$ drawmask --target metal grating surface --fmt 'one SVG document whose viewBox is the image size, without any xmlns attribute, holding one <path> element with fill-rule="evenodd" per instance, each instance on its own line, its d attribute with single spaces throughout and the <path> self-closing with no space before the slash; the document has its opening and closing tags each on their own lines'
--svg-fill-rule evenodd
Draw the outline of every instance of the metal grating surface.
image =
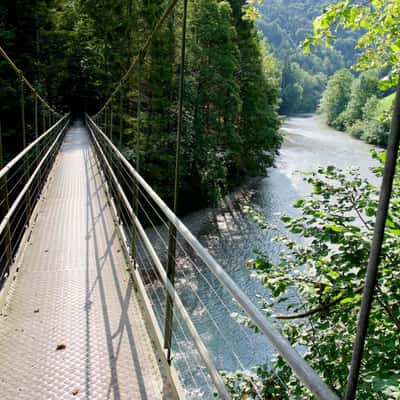
<svg viewBox="0 0 400 400">
<path fill-rule="evenodd" d="M 21 269 L 16 280 L 11 287 L 8 300 L 1 313 L 0 321 L 0 400 L 87 399 L 161 399 L 170 398 L 168 386 L 155 353 L 132 285 L 125 271 L 125 263 L 95 160 L 89 143 L 86 129 L 76 122 L 67 134 L 51 175 L 48 189 L 39 205 L 39 214 L 28 245 L 22 257 Z M 65 348 L 56 351 L 58 345 Z"/>
</svg>

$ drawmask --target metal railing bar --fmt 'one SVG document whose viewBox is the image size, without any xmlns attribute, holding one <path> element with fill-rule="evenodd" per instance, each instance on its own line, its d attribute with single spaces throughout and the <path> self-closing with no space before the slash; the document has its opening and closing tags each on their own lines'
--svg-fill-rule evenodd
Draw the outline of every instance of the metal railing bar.
<svg viewBox="0 0 400 400">
<path fill-rule="evenodd" d="M 23 217 L 25 217 L 24 213 L 22 215 L 19 219 L 12 234 L 12 253 L 15 255 L 20 244 L 23 236 L 24 236 L 26 229 L 17 229 L 20 227 L 24 227 L 27 225 L 24 223 L 22 224 Z"/>
<path fill-rule="evenodd" d="M 5 275 L 9 273 L 8 255 L 6 250 L 4 250 L 0 256 L 0 283 L 3 282 L 3 277 L 4 279 Z M 6 237 L 4 234 L 2 238 L 0 238 L 0 243 L 5 242 Z"/>
<path fill-rule="evenodd" d="M 169 227 L 167 223 L 160 214 L 148 198 L 147 194 L 137 185 L 133 177 L 126 168 L 126 166 L 122 165 L 123 169 L 119 168 L 121 161 L 112 157 L 110 161 L 113 168 L 118 168 L 119 172 L 125 172 L 127 173 L 120 176 L 132 195 L 133 190 L 131 189 L 132 185 L 137 187 L 139 192 L 150 206 L 157 216 L 162 224 L 168 229 Z M 180 250 L 187 258 L 194 268 L 204 280 L 225 309 L 229 315 L 233 312 L 224 301 L 210 282 L 197 266 L 195 262 L 182 245 L 176 236 L 177 244 Z M 140 200 L 138 200 L 139 207 L 140 207 L 155 231 L 162 243 L 164 250 L 168 250 L 168 245 L 150 218 L 144 206 Z M 244 370 L 245 368 L 240 358 L 234 349 L 232 344 L 228 344 L 225 340 L 226 344 L 230 349 L 239 366 Z M 242 329 L 244 335 L 249 342 L 251 341 L 248 330 L 241 325 L 238 326 Z M 221 330 L 208 310 L 207 313 L 219 333 L 222 334 Z M 121 213 L 120 217 L 128 228 L 129 223 L 133 223 L 132 219 L 127 220 L 123 213 Z M 272 372 L 282 384 L 283 386 L 287 388 L 286 384 L 274 370 Z M 261 396 L 255 383 L 251 378 L 251 384 L 261 400 Z M 205 307 L 204 303 L 198 295 L 194 294 L 201 304 Z M 153 289 L 159 303 L 160 303 L 159 297 L 155 290 Z M 143 268 L 148 278 L 150 276 L 147 270 Z M 113 191 L 116 196 L 121 196 L 114 189 Z M 143 259 L 139 253 L 137 253 L 138 256 L 142 261 Z M 150 261 L 148 256 L 146 252 L 146 260 Z M 186 272 L 182 271 L 184 276 L 187 278 Z M 209 387 L 209 383 L 206 378 L 205 381 Z M 178 324 L 180 325 L 179 319 L 177 319 Z"/>
<path fill-rule="evenodd" d="M 175 398 L 184 400 L 186 398 L 175 368 L 167 364 L 167 360 L 162 345 L 162 334 L 159 328 L 156 317 L 154 313 L 152 305 L 146 290 L 141 276 L 137 270 L 133 269 L 129 263 L 130 259 L 130 255 L 129 242 L 125 230 L 118 220 L 118 214 L 115 203 L 108 190 L 109 187 L 108 178 L 101 166 L 101 161 L 97 153 L 94 153 L 96 162 L 99 167 L 99 174 L 101 177 L 103 186 L 110 203 L 111 209 L 114 216 L 114 221 L 126 260 L 132 277 L 140 298 L 143 303 L 143 309 L 149 322 L 149 327 L 152 332 L 154 343 L 157 348 L 160 355 L 162 355 L 161 362 L 167 370 L 167 374 L 172 384 L 174 397 Z"/>
<path fill-rule="evenodd" d="M 166 273 L 139 220 L 135 214 L 129 201 L 126 197 L 105 155 L 91 129 L 88 130 L 92 133 L 93 141 L 97 147 L 108 169 L 116 187 L 120 193 L 126 208 L 132 216 L 134 223 L 153 262 L 165 287 L 172 299 L 173 303 L 184 321 L 198 351 L 206 367 L 221 398 L 225 400 L 230 400 L 231 398 L 217 369 L 209 353 L 196 329 L 191 320 L 189 315 L 179 297 L 174 287 L 167 277 Z"/>
<path fill-rule="evenodd" d="M 219 264 L 200 243 L 190 231 L 170 209 L 166 204 L 137 172 L 125 158 L 118 149 L 92 120 L 90 116 L 86 115 L 88 122 L 93 125 L 113 151 L 116 156 L 121 160 L 144 189 L 163 212 L 171 223 L 174 224 L 179 232 L 191 246 L 208 267 L 227 289 L 247 314 L 255 325 L 263 332 L 300 380 L 318 399 L 329 400 L 337 400 L 338 398 L 328 386 L 290 344 L 288 340 L 283 336 L 280 333 L 258 308 L 254 305 L 250 299 L 224 270 Z"/>
<path fill-rule="evenodd" d="M 139 206 L 142 210 L 163 244 L 166 251 L 169 247 L 151 220 L 142 203 L 138 200 Z M 245 368 L 239 357 L 233 348 L 232 344 L 230 344 L 224 339 L 226 344 L 230 349 L 239 366 L 244 370 Z M 126 177 L 122 177 L 125 184 L 130 188 L 130 184 L 136 185 L 131 174 Z M 222 331 L 209 311 L 207 310 L 210 319 L 220 335 L 222 335 Z M 182 326 L 179 317 L 176 320 L 186 341 L 190 342 L 186 335 Z M 180 248 L 190 260 L 193 266 L 198 270 L 194 262 L 186 252 L 180 243 L 177 243 Z M 202 368 L 201 371 L 205 384 L 213 391 L 210 385 L 209 379 L 207 379 Z M 162 304 L 159 295 L 152 285 L 151 288 L 157 299 L 158 304 Z M 154 211 L 158 216 L 163 224 L 168 228 L 167 223 L 163 220 L 154 207 L 150 204 Z M 251 378 L 252 385 L 256 393 L 257 392 L 260 399 L 262 398 L 253 380 Z M 202 306 L 206 307 L 204 303 L 201 299 L 198 294 L 194 294 Z M 144 271 L 147 277 L 151 280 L 148 270 L 144 268 L 139 271 Z M 145 253 L 146 258 L 150 265 L 154 264 L 152 263 L 146 251 Z M 140 253 L 136 253 L 139 258 L 139 263 L 144 260 Z M 128 220 L 122 216 L 125 223 L 129 222 L 133 222 L 132 219 Z M 219 296 L 208 280 L 206 281 L 218 296 Z M 185 354 L 183 354 L 187 368 L 189 367 Z M 190 372 L 194 385 L 197 386 L 191 371 Z M 144 198 L 146 194 L 139 188 L 138 188 Z M 231 313 L 224 302 L 223 306 Z M 130 178 L 132 182 L 128 182 L 126 178 Z M 111 160 L 115 167 L 115 160 Z M 172 333 L 172 334 L 176 341 L 176 335 Z M 161 315 L 157 312 L 158 319 Z M 144 244 L 141 238 L 138 239 Z M 186 278 L 188 276 L 184 273 L 183 273 Z M 146 198 L 147 202 L 150 201 Z M 219 297 L 220 301 L 223 300 Z M 120 195 L 117 192 L 116 195 Z M 179 346 L 178 341 L 177 344 Z"/>
<path fill-rule="evenodd" d="M 24 164 L 20 164 L 19 167 L 16 168 L 11 175 L 7 175 L 8 186 L 11 182 L 13 186 L 11 189 L 10 188 L 8 193 L 9 197 L 12 197 L 12 195 L 15 191 L 19 189 L 19 185 L 25 178 L 25 177 L 22 173 L 21 175 L 16 182 L 12 182 L 11 179 L 15 177 L 19 171 L 19 170 L 25 168 Z M 44 147 L 42 150 L 41 148 L 41 153 L 44 153 L 46 149 Z M 37 164 L 32 162 L 29 166 L 30 167 L 34 165 L 32 164 Z"/>
<path fill-rule="evenodd" d="M 224 301 L 217 291 L 212 285 L 210 281 L 199 268 L 193 259 L 182 245 L 180 240 L 178 240 L 178 234 L 175 237 L 179 249 L 206 283 L 223 307 L 228 312 L 229 316 L 235 310 L 231 310 L 227 304 Z M 121 174 L 121 178 L 130 190 L 130 194 L 133 192 L 131 188 L 132 185 L 137 187 L 138 191 L 146 201 L 164 226 L 169 229 L 168 223 L 165 220 L 160 214 L 149 199 L 147 195 L 136 182 L 133 176 L 129 172 L 123 164 L 124 169 L 119 169 L 119 171 L 127 172 L 126 177 Z M 140 200 L 137 201 L 140 207 L 160 239 L 163 242 L 164 248 L 167 252 L 168 246 L 162 236 L 154 225 Z M 249 343 L 251 343 L 251 339 L 247 329 L 239 323 L 239 327 Z M 276 371 L 272 370 L 272 372 L 287 390 L 287 385 L 277 373 Z M 240 366 L 244 371 L 244 368 L 238 355 L 232 349 L 232 351 L 239 362 Z M 116 168 L 120 165 L 115 163 L 118 160 L 110 160 Z M 258 389 L 253 385 L 254 390 L 258 393 Z M 184 276 L 186 276 L 185 272 L 182 270 Z M 126 179 L 130 179 L 130 182 Z M 128 221 L 132 223 L 132 220 Z M 229 347 L 233 347 L 230 344 Z M 200 300 L 201 303 L 205 304 Z"/>
<path fill-rule="evenodd" d="M 30 187 L 36 176 L 56 145 L 63 133 L 65 129 L 68 125 L 69 121 L 68 121 L 61 130 L 44 156 L 21 191 L 17 197 L 7 213 L 0 224 L 0 234 L 2 234 L 8 222 L 10 222 L 13 214 L 17 208 L 23 197 Z"/>
<path fill-rule="evenodd" d="M 182 245 L 180 240 L 178 240 L 178 235 L 175 236 L 179 249 L 192 265 L 208 286 L 213 292 L 225 310 L 230 314 L 234 311 L 227 305 L 218 293 L 209 280 L 200 269 L 196 264 L 196 263 L 186 250 Z M 158 237 L 163 244 L 164 249 L 167 250 L 168 246 L 166 242 L 157 228 L 151 220 L 150 217 L 146 211 L 145 207 L 139 199 L 138 202 L 139 206 L 152 226 Z M 138 186 L 138 190 L 143 197 L 149 205 L 160 221 L 163 226 L 168 229 L 168 224 L 165 220 L 160 214 L 148 198 L 145 192 Z M 121 176 L 122 179 L 129 189 L 133 185 L 137 185 L 132 175 L 126 176 L 128 177 Z M 250 337 L 247 332 L 247 329 L 239 325 L 242 328 L 247 340 L 250 341 Z M 115 161 L 116 160 L 111 160 L 116 167 Z M 127 220 L 122 217 L 126 225 Z M 128 182 L 127 177 L 132 181 Z M 129 222 L 133 222 L 131 219 Z M 184 276 L 186 274 L 183 272 Z"/>
<path fill-rule="evenodd" d="M 20 160 L 34 147 L 39 143 L 52 132 L 55 128 L 61 124 L 61 122 L 68 118 L 69 114 L 66 114 L 55 124 L 51 127 L 35 140 L 31 143 L 22 151 L 15 157 L 6 164 L 0 171 L 0 179 L 4 177 L 11 168 Z"/>
<path fill-rule="evenodd" d="M 19 190 L 19 186 L 21 182 L 25 179 L 25 175 L 21 175 L 17 182 L 14 182 L 13 185 L 12 189 L 9 192 L 9 197 L 13 197 L 11 195 L 17 190 Z M 35 192 L 39 190 L 39 186 L 38 181 L 35 186 L 32 187 L 32 193 L 37 193 Z M 47 168 L 48 164 L 49 164 L 50 160 L 47 160 L 46 162 L 46 166 L 43 168 Z M 45 148 L 40 151 L 45 152 L 46 150 Z M 12 221 L 12 225 L 15 225 L 15 221 Z M 20 165 L 23 166 L 23 164 Z M 9 178 L 8 175 L 7 178 Z"/>
<path fill-rule="evenodd" d="M 195 269 L 215 294 L 222 305 L 228 313 L 229 315 L 233 312 L 223 300 L 216 290 L 211 284 L 210 282 L 197 266 L 195 262 L 182 245 L 176 235 L 175 237 L 179 248 L 188 259 Z M 139 192 L 150 206 L 157 216 L 162 224 L 168 229 L 169 227 L 167 223 L 160 214 L 148 198 L 147 194 L 137 185 L 131 174 L 126 174 L 127 176 L 120 175 L 123 181 L 130 190 L 132 185 L 137 186 Z M 162 243 L 165 251 L 169 248 L 166 242 L 162 237 L 157 228 L 151 220 L 143 205 L 139 199 L 138 201 L 139 207 L 140 207 L 155 231 Z M 240 367 L 244 370 L 245 368 L 240 358 L 234 349 L 232 344 L 228 344 L 225 340 L 226 345 L 230 348 L 233 355 Z M 239 326 L 243 331 L 244 335 L 249 342 L 249 344 L 251 340 L 246 328 L 240 325 Z M 218 331 L 222 334 L 221 330 L 208 310 L 207 313 Z M 287 388 L 286 384 L 278 374 L 274 370 L 272 372 L 282 384 L 283 386 Z M 251 378 L 251 384 L 261 400 L 261 396 L 255 383 Z M 113 167 L 118 168 L 117 160 L 112 158 L 111 162 Z M 205 307 L 204 303 L 198 295 L 194 294 L 201 304 Z M 123 164 L 124 169 L 118 169 L 121 171 L 129 172 Z M 186 273 L 182 271 L 184 276 L 187 277 Z M 127 221 L 124 217 L 125 224 Z M 128 221 L 132 223 L 132 220 Z M 146 276 L 149 276 L 148 272 Z M 179 324 L 179 319 L 177 319 L 177 320 Z M 127 177 L 130 181 L 129 183 Z M 118 193 L 116 193 L 117 197 Z"/>
<path fill-rule="evenodd" d="M 178 234 L 175 237 L 179 249 L 206 283 L 226 311 L 228 312 L 229 316 L 233 312 L 223 300 L 216 290 L 212 285 L 207 277 L 201 271 L 193 259 L 182 245 L 178 239 Z M 138 200 L 139 206 L 152 226 L 163 245 L 164 250 L 167 251 L 168 245 L 162 237 L 157 228 L 151 220 L 150 217 L 146 211 L 144 206 L 140 200 Z M 138 186 L 138 190 L 139 192 L 150 206 L 159 219 L 162 224 L 161 226 L 165 226 L 168 230 L 169 227 L 166 221 L 162 217 L 148 198 L 145 192 Z M 121 176 L 122 179 L 129 189 L 133 185 L 137 185 L 133 177 L 129 173 L 128 177 Z M 242 363 L 240 358 L 234 350 L 232 344 L 227 344 L 231 349 L 232 352 L 240 367 L 244 370 L 246 369 Z M 247 329 L 241 325 L 238 326 L 250 344 L 251 339 Z M 272 372 L 287 390 L 287 385 L 277 373 L 276 371 L 272 370 Z M 255 391 L 261 400 L 261 396 L 253 380 L 250 380 Z M 122 212 L 122 218 L 126 226 L 129 226 L 128 223 L 133 223 L 132 219 L 128 220 L 124 217 Z M 198 295 L 194 294 L 201 304 L 205 305 Z M 112 160 L 115 167 L 118 167 L 116 160 Z M 183 275 L 188 279 L 186 273 L 182 270 Z M 214 319 L 208 311 L 206 312 L 210 315 L 210 319 Z M 216 327 L 220 334 L 222 334 L 221 330 L 217 327 Z M 149 273 L 143 269 L 146 273 L 146 276 L 149 277 Z M 209 387 L 210 383 L 205 380 Z M 178 324 L 180 325 L 179 319 L 177 319 Z M 127 177 L 128 178 L 132 181 L 128 182 Z M 139 253 L 137 253 L 140 258 L 142 258 Z M 213 320 L 214 325 L 217 323 Z"/>
<path fill-rule="evenodd" d="M 14 236 L 16 232 L 19 228 L 18 228 L 23 219 L 27 218 L 26 217 L 23 212 L 21 213 L 20 214 L 18 221 L 10 219 L 10 223 L 14 228 L 14 229 L 11 233 L 11 237 L 14 242 Z M 10 196 L 13 191 L 18 189 L 20 183 L 24 178 L 23 174 L 15 184 L 14 182 L 14 186 L 9 193 L 10 194 Z M 37 182 L 36 185 L 32 187 L 32 198 L 37 196 L 36 195 L 37 191 L 39 190 L 39 186 Z M 23 206 L 23 202 L 22 202 L 18 205 L 17 210 L 19 206 Z M 45 161 L 48 163 L 49 161 L 50 160 Z"/>
<path fill-rule="evenodd" d="M 21 182 L 21 178 L 24 179 L 24 175 L 22 171 L 24 169 L 25 165 L 24 163 L 20 163 L 17 167 L 13 166 L 12 171 L 13 169 L 12 173 L 8 173 L 1 179 L 0 180 L 1 184 L 0 185 L 3 186 L 9 186 L 12 184 L 13 188 L 9 189 L 8 195 L 11 196 L 12 192 L 19 189 L 17 185 Z M 14 183 L 12 180 L 19 174 L 21 175 L 18 181 Z M 27 157 L 29 163 L 29 168 L 34 164 L 31 159 L 30 161 L 29 158 L 29 154 Z M 45 150 L 45 148 L 43 148 L 44 149 L 40 149 L 42 154 Z"/>
</svg>

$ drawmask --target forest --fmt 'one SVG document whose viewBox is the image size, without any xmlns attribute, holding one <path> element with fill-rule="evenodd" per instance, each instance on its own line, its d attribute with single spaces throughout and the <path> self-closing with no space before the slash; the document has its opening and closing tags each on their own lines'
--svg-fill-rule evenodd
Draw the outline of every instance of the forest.
<svg viewBox="0 0 400 400">
<path fill-rule="evenodd" d="M 220 1 L 204 0 L 189 7 L 185 80 L 181 181 L 182 212 L 214 203 L 221 196 L 243 181 L 245 177 L 263 173 L 273 162 L 280 145 L 278 109 L 278 93 L 279 87 L 276 60 L 260 40 L 253 22 L 242 18 L 243 0 Z M 128 68 L 166 6 L 166 1 L 141 2 L 137 1 L 47 0 L 23 1 L 0 3 L 0 42 L 9 55 L 44 97 L 59 110 L 93 114 L 98 111 Z M 130 161 L 134 162 L 140 153 L 142 174 L 168 202 L 172 198 L 175 160 L 175 143 L 181 6 L 168 19 L 148 50 L 144 64 L 132 73 L 120 99 L 123 106 L 123 113 L 115 102 L 112 106 L 114 114 L 108 125 L 122 123 L 117 143 Z M 20 88 L 14 73 L 3 59 L 0 64 L 2 78 L 0 85 L 0 114 L 7 159 L 21 148 L 19 117 Z M 33 101 L 27 94 L 27 125 L 29 140 L 33 138 Z M 141 106 L 138 112 L 138 94 L 140 90 Z M 141 129 L 137 132 L 137 122 L 140 117 Z M 139 141 L 140 149 L 134 146 Z"/>
<path fill-rule="evenodd" d="M 394 99 L 392 87 L 381 87 L 380 81 L 389 73 L 387 68 L 376 68 L 367 72 L 353 68 L 361 52 L 357 45 L 363 30 L 349 29 L 339 26 L 335 34 L 335 40 L 330 47 L 318 46 L 310 53 L 304 53 L 303 43 L 313 34 L 313 22 L 329 4 L 337 4 L 339 1 L 313 0 L 303 2 L 279 0 L 264 1 L 259 7 L 257 26 L 267 41 L 278 61 L 281 85 L 280 96 L 280 113 L 284 115 L 319 112 L 324 118 L 329 126 L 339 130 L 348 132 L 351 136 L 382 147 L 387 145 L 390 123 L 390 117 Z"/>
</svg>

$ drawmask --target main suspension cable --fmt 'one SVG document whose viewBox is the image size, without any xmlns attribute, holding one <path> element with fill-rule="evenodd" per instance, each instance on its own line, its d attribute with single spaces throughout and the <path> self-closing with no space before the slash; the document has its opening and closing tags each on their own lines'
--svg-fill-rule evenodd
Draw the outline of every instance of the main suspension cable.
<svg viewBox="0 0 400 400">
<path fill-rule="evenodd" d="M 39 93 L 35 88 L 29 81 L 25 76 L 22 71 L 16 65 L 8 55 L 4 49 L 0 46 L 0 54 L 8 63 L 16 73 L 19 78 L 21 79 L 22 83 L 26 85 L 28 87 L 35 97 L 37 99 L 51 112 L 61 118 L 61 114 L 56 111 Z"/>
</svg>

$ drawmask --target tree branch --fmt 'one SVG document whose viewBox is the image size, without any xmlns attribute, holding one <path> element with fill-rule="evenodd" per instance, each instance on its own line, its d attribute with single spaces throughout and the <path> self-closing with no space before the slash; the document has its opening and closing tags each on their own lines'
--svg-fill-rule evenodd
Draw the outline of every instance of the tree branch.
<svg viewBox="0 0 400 400">
<path fill-rule="evenodd" d="M 335 305 L 336 305 L 343 299 L 344 295 L 343 293 L 338 295 L 336 299 L 326 303 L 320 305 L 307 311 L 301 313 L 287 314 L 273 314 L 272 317 L 282 320 L 289 320 L 293 319 L 304 318 L 328 310 Z M 353 293 L 354 295 L 363 292 L 364 284 L 356 289 Z"/>
<path fill-rule="evenodd" d="M 352 194 L 351 197 L 351 202 L 353 206 L 353 207 L 357 214 L 359 218 L 363 224 L 369 231 L 372 229 L 368 222 L 365 220 L 361 213 L 356 204 L 356 200 Z"/>
</svg>

